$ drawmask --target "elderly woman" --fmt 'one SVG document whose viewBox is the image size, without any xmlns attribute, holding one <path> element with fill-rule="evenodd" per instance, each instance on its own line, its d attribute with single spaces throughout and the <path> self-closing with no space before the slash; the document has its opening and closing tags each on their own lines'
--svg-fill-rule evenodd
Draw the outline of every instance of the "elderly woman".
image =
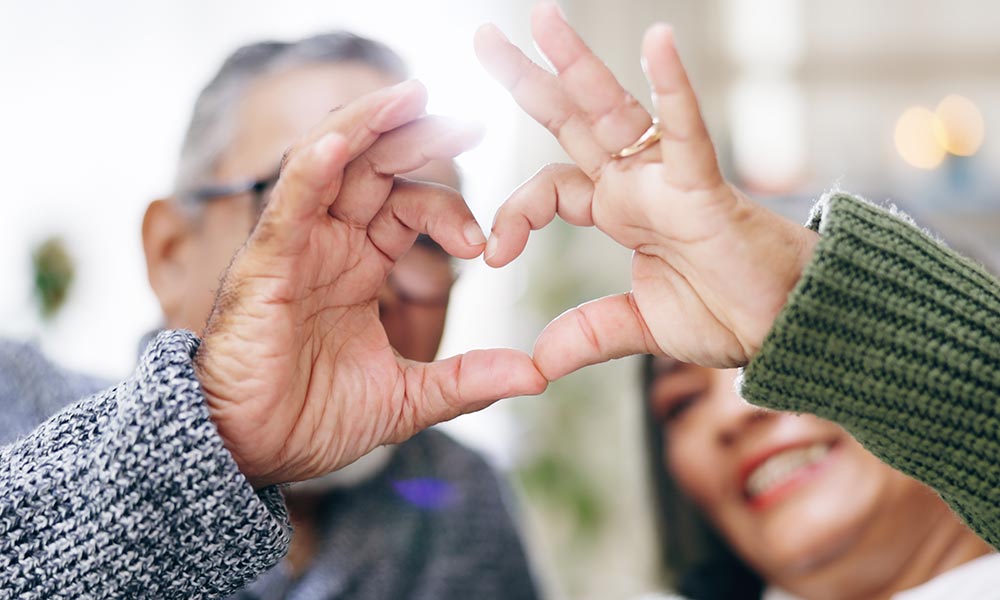
<svg viewBox="0 0 1000 600">
<path fill-rule="evenodd" d="M 657 453 L 669 472 L 664 508 L 692 499 L 729 551 L 709 557 L 738 557 L 752 569 L 720 569 L 672 551 L 670 557 L 694 586 L 684 589 L 699 598 L 759 598 L 761 578 L 769 585 L 768 598 L 884 598 L 923 585 L 902 598 L 979 597 L 997 590 L 995 547 L 1000 546 L 1000 393 L 1000 285 L 982 269 L 942 246 L 899 217 L 845 194 L 830 194 L 818 204 L 806 229 L 763 209 L 723 179 L 694 95 L 666 26 L 653 26 L 643 42 L 643 59 L 659 121 L 655 122 L 574 33 L 554 4 L 541 4 L 533 14 L 533 37 L 557 71 L 555 76 L 535 65 L 493 27 L 482 28 L 476 39 L 481 60 L 527 112 L 551 130 L 576 164 L 547 166 L 511 196 L 498 213 L 486 251 L 487 262 L 500 267 L 521 252 L 529 233 L 559 216 L 573 224 L 596 227 L 634 252 L 631 292 L 587 303 L 555 319 L 537 340 L 534 358 L 544 376 L 554 379 L 585 365 L 639 352 L 661 355 L 649 379 Z M 733 394 L 736 372 L 713 369 L 744 366 L 742 397 L 766 407 L 818 415 L 800 417 L 751 409 Z M 692 512 L 669 511 L 686 516 L 666 523 L 682 546 L 701 536 L 683 537 Z M 941 498 L 874 457 L 936 488 Z"/>
</svg>

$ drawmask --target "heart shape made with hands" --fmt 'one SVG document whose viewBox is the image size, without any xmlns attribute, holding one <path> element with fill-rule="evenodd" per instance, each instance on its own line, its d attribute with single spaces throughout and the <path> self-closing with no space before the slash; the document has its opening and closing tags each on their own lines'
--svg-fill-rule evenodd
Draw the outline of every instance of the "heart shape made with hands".
<svg viewBox="0 0 1000 600">
<path fill-rule="evenodd" d="M 555 135 L 575 164 L 546 167 L 511 195 L 499 210 L 488 242 L 461 196 L 452 189 L 396 178 L 434 159 L 451 158 L 477 143 L 482 130 L 424 113 L 426 90 L 414 80 L 370 94 L 332 113 L 288 152 L 276 187 L 254 231 L 225 274 L 195 364 L 213 422 L 242 471 L 255 486 L 308 479 L 347 465 L 380 444 L 401 442 L 422 429 L 510 396 L 540 394 L 550 381 L 585 365 L 645 351 L 710 366 L 745 364 L 759 344 L 801 271 L 805 244 L 799 228 L 762 209 L 723 180 L 694 95 L 676 51 L 669 26 L 653 26 L 645 37 L 643 55 L 661 125 L 661 140 L 650 149 L 619 161 L 611 157 L 650 127 L 651 118 L 566 23 L 555 4 L 543 3 L 533 12 L 533 36 L 558 73 L 553 75 L 531 62 L 492 25 L 477 32 L 476 50 L 482 62 L 526 111 Z M 378 315 L 378 294 L 394 264 L 424 232 L 455 257 L 470 259 L 484 254 L 494 268 L 510 263 L 523 249 L 530 231 L 548 223 L 557 215 L 575 225 L 594 226 L 633 252 L 632 291 L 584 304 L 556 318 L 539 336 L 533 356 L 511 349 L 476 350 L 429 364 L 406 360 L 393 351 Z"/>
<path fill-rule="evenodd" d="M 510 93 L 521 108 L 553 134 L 575 164 L 546 166 L 513 193 L 498 210 L 486 251 L 487 264 L 500 267 L 521 253 L 531 230 L 543 228 L 557 216 L 576 226 L 594 226 L 633 253 L 631 291 L 586 303 L 557 317 L 540 335 L 534 349 L 534 361 L 549 381 L 587 365 L 637 353 L 665 354 L 679 360 L 717 368 L 744 365 L 757 350 L 812 253 L 815 235 L 756 204 L 724 180 L 695 95 L 676 48 L 672 28 L 662 23 L 649 28 L 642 43 L 642 59 L 658 121 L 659 140 L 642 151 L 622 158 L 621 150 L 635 144 L 652 125 L 652 117 L 573 30 L 555 2 L 537 4 L 532 14 L 532 37 L 555 73 L 536 65 L 491 24 L 479 29 L 474 44 L 481 63 Z"/>
<path fill-rule="evenodd" d="M 424 232 L 451 255 L 467 259 L 481 256 L 487 241 L 462 197 L 450 188 L 400 179 L 394 174 L 412 171 L 431 160 L 451 158 L 478 142 L 481 129 L 440 117 L 425 116 L 426 90 L 413 81 L 367 95 L 331 114 L 287 153 L 279 180 L 257 225 L 225 275 L 196 360 L 196 373 L 205 394 L 210 413 L 228 449 L 255 486 L 308 479 L 344 466 L 381 444 L 401 442 L 422 429 L 506 397 L 540 393 L 548 384 L 526 353 L 508 349 L 477 350 L 427 364 L 406 359 L 394 352 L 379 317 L 378 296 L 392 267 Z"/>
</svg>

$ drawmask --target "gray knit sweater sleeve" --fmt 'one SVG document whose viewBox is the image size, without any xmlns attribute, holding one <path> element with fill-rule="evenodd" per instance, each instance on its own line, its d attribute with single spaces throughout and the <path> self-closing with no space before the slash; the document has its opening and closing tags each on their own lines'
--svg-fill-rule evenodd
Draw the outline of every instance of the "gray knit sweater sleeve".
<svg viewBox="0 0 1000 600">
<path fill-rule="evenodd" d="M 0 598 L 212 598 L 232 593 L 278 561 L 287 548 L 290 531 L 283 501 L 275 487 L 256 493 L 243 477 L 210 420 L 192 363 L 199 341 L 189 332 L 162 332 L 147 349 L 133 376 L 115 387 L 82 400 L 56 414 L 26 436 L 0 449 Z"/>
</svg>

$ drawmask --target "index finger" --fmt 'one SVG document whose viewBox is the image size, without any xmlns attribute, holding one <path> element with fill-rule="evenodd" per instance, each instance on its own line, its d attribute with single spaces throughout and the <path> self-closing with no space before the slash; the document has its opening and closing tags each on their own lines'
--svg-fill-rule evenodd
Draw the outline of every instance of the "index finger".
<svg viewBox="0 0 1000 600">
<path fill-rule="evenodd" d="M 423 114 L 427 99 L 426 89 L 415 79 L 397 85 L 372 92 L 339 109 L 335 109 L 288 151 L 282 161 L 281 175 L 261 221 L 276 218 L 293 226 L 301 225 L 304 220 L 323 215 L 334 201 L 343 173 L 343 166 L 366 151 L 381 135 L 415 119 Z M 327 144 L 334 136 L 339 140 L 341 161 L 325 161 L 316 159 L 317 148 Z"/>
<path fill-rule="evenodd" d="M 424 114 L 427 101 L 427 92 L 422 83 L 414 79 L 368 93 L 345 105 L 334 108 L 304 137 L 290 151 L 293 155 L 296 147 L 309 145 L 330 132 L 337 133 L 346 140 L 349 159 L 355 158 L 367 149 L 381 134 L 397 128 Z"/>
</svg>

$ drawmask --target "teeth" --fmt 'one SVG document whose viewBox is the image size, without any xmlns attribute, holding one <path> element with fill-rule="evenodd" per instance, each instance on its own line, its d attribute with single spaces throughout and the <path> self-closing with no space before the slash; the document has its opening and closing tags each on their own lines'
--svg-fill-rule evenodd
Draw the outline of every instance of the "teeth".
<svg viewBox="0 0 1000 600">
<path fill-rule="evenodd" d="M 786 481 L 800 469 L 817 463 L 827 456 L 830 450 L 830 445 L 822 443 L 818 443 L 810 446 L 790 449 L 771 456 L 751 472 L 746 482 L 745 492 L 750 499 L 762 494 Z"/>
</svg>

